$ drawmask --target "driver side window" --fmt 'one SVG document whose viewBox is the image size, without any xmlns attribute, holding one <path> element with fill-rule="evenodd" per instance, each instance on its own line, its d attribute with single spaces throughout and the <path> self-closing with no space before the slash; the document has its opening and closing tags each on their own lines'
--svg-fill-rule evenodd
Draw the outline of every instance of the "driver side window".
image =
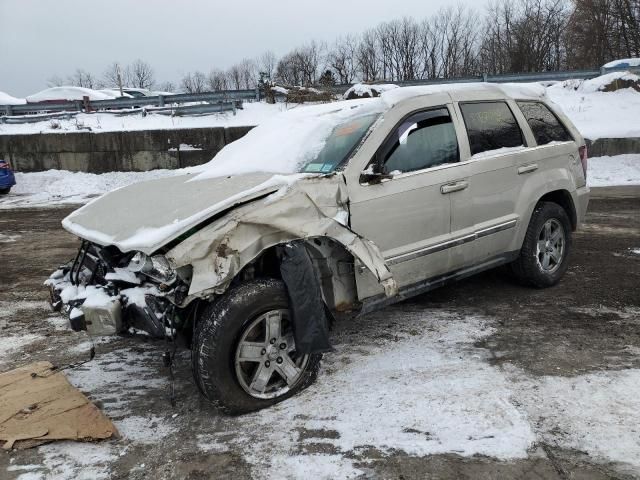
<svg viewBox="0 0 640 480">
<path fill-rule="evenodd" d="M 459 151 L 455 128 L 450 117 L 449 112 L 445 107 L 416 113 L 412 115 L 400 124 L 393 133 L 384 158 L 384 171 L 390 173 L 395 171 L 408 172 L 425 169 L 444 164 L 459 162 Z"/>
</svg>

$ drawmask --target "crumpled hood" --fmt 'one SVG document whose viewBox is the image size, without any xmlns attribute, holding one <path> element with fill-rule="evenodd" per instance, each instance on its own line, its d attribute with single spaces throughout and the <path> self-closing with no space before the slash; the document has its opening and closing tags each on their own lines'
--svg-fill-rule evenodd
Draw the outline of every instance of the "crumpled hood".
<svg viewBox="0 0 640 480">
<path fill-rule="evenodd" d="M 194 180 L 195 174 L 186 174 L 142 182 L 118 189 L 104 195 L 75 211 L 63 220 L 62 225 L 68 231 L 82 238 L 104 246 L 115 245 L 123 252 L 135 250 L 150 254 L 203 221 L 224 210 L 275 191 L 284 186 L 294 183 L 301 175 L 275 175 L 268 173 L 255 173 L 243 175 L 200 179 Z"/>
</svg>

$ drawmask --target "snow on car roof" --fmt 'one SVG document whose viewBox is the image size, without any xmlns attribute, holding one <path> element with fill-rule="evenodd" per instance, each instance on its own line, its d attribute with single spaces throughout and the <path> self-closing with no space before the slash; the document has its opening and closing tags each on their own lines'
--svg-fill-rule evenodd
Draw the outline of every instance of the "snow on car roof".
<svg viewBox="0 0 640 480">
<path fill-rule="evenodd" d="M 545 90 L 544 86 L 537 84 L 501 83 L 503 84 L 487 83 L 478 83 L 467 83 L 441 84 L 417 86 L 404 87 L 388 90 L 382 93 L 381 97 L 387 104 L 392 105 L 404 100 L 411 98 L 425 95 L 440 94 L 471 91 L 482 93 L 483 92 L 502 95 L 513 98 L 524 99 L 541 99 L 545 97 Z"/>
<path fill-rule="evenodd" d="M 88 96 L 90 100 L 106 100 L 113 99 L 113 95 L 109 95 L 95 90 L 81 87 L 67 86 L 62 86 L 60 87 L 52 87 L 26 97 L 26 101 L 30 103 L 35 103 L 45 101 L 70 100 L 82 100 L 84 96 Z"/>
<path fill-rule="evenodd" d="M 629 58 L 625 59 L 620 59 L 614 60 L 603 65 L 603 68 L 608 69 L 606 68 L 625 67 L 640 67 L 640 58 Z"/>
</svg>

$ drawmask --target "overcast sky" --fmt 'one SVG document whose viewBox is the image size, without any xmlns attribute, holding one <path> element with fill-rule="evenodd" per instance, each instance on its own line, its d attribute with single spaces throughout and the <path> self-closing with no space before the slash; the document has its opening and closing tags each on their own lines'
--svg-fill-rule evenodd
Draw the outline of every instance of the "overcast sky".
<svg viewBox="0 0 640 480">
<path fill-rule="evenodd" d="M 101 76 L 107 65 L 116 60 L 125 64 L 139 57 L 154 66 L 156 82 L 171 81 L 177 84 L 184 73 L 195 70 L 207 72 L 214 68 L 226 68 L 245 57 L 253 58 L 270 49 L 279 56 L 292 48 L 313 39 L 331 41 L 341 34 L 358 33 L 383 21 L 405 16 L 421 19 L 452 3 L 444 0 L 324 0 L 312 3 L 302 0 L 281 0 L 277 2 L 261 0 L 108 0 L 0 0 L 0 90 L 15 96 L 25 96 L 45 88 L 47 79 L 54 75 L 65 77 L 79 67 Z"/>
</svg>

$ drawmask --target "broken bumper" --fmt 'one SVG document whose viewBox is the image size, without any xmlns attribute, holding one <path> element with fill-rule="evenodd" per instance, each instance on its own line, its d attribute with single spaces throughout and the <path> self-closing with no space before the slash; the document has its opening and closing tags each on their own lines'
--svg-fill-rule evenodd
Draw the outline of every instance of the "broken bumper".
<svg viewBox="0 0 640 480">
<path fill-rule="evenodd" d="M 174 296 L 178 287 L 169 288 L 168 286 L 152 282 L 143 274 L 110 264 L 104 259 L 112 257 L 101 254 L 101 247 L 84 242 L 75 260 L 57 270 L 45 283 L 49 290 L 51 306 L 54 310 L 63 312 L 68 316 L 70 328 L 75 331 L 83 330 L 94 336 L 112 335 L 129 331 L 142 331 L 155 338 L 163 338 L 167 335 L 168 327 L 173 324 L 169 314 L 173 312 L 172 303 L 169 298 Z M 119 263 L 127 262 L 126 258 Z"/>
</svg>

